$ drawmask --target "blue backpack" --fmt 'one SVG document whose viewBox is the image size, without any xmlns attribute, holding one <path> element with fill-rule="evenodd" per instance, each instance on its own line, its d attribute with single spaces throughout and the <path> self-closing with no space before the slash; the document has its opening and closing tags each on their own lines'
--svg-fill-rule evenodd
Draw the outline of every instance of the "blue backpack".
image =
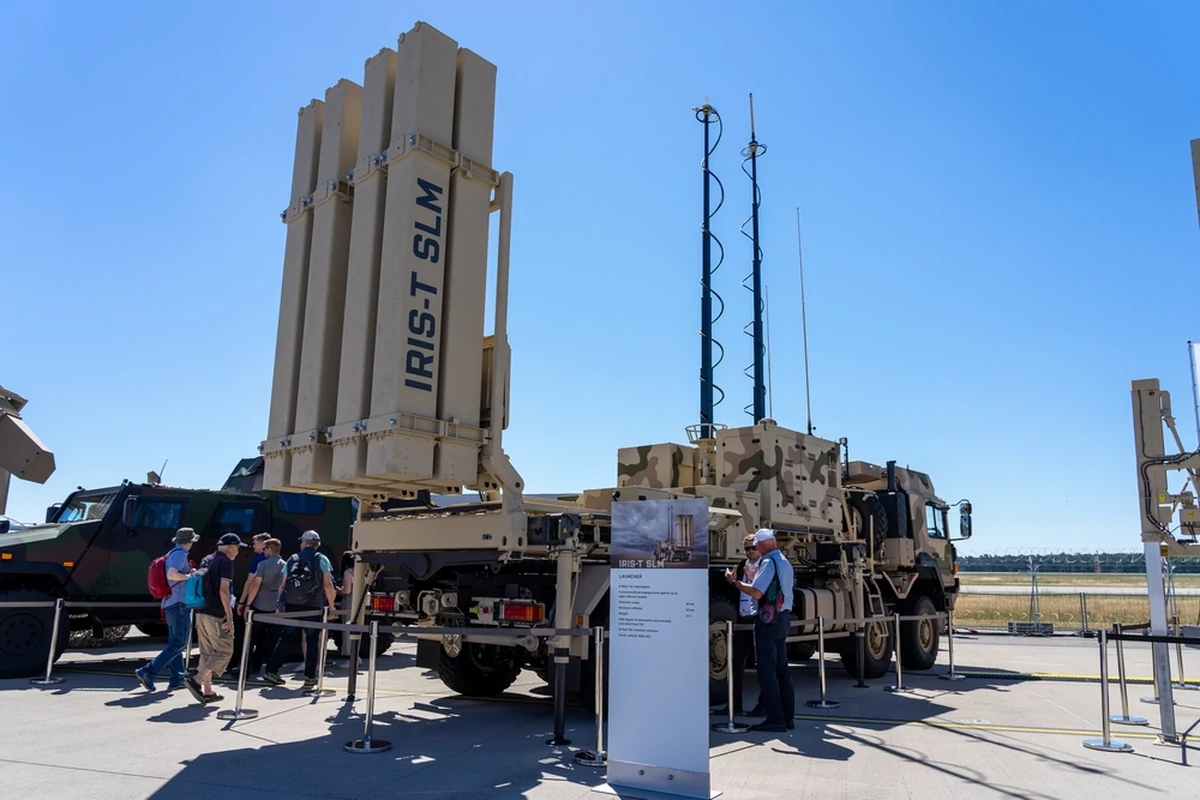
<svg viewBox="0 0 1200 800">
<path fill-rule="evenodd" d="M 203 608 L 206 604 L 205 590 L 204 585 L 207 574 L 207 567 L 203 567 L 185 580 L 183 604 L 190 609 Z"/>
</svg>

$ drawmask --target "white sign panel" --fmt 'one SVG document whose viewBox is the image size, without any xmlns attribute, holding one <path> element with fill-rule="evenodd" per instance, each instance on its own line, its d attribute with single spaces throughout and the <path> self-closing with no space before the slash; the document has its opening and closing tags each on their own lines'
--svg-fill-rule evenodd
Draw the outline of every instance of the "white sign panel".
<svg viewBox="0 0 1200 800">
<path fill-rule="evenodd" d="M 613 504 L 611 556 L 608 784 L 615 789 L 643 790 L 710 799 L 708 680 L 708 505 L 705 499 L 617 502 Z"/>
</svg>

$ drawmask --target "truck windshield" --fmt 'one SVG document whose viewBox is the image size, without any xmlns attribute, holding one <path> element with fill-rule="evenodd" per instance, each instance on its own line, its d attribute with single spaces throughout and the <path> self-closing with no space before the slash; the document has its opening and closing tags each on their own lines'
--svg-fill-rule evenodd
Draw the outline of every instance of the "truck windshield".
<svg viewBox="0 0 1200 800">
<path fill-rule="evenodd" d="M 106 492 L 79 493 L 70 498 L 59 510 L 55 521 L 61 523 L 103 519 L 118 494 L 114 492 Z"/>
</svg>

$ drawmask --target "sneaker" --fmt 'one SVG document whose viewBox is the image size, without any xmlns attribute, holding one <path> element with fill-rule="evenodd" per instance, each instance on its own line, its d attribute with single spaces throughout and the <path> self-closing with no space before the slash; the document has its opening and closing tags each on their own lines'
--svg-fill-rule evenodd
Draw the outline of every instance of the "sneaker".
<svg viewBox="0 0 1200 800">
<path fill-rule="evenodd" d="M 283 685 L 287 682 L 276 672 L 267 672 L 264 677 L 264 680 L 268 683 L 275 685 Z"/>
<path fill-rule="evenodd" d="M 314 690 L 317 686 L 318 681 L 314 678 L 306 678 L 306 679 L 301 687 L 303 691 L 309 691 Z"/>
<path fill-rule="evenodd" d="M 183 681 L 178 683 L 170 683 L 167 687 L 166 691 L 169 693 L 174 692 L 185 687 L 186 684 Z"/>
<path fill-rule="evenodd" d="M 140 684 L 148 691 L 152 692 L 156 690 L 156 686 L 153 677 L 149 673 L 147 667 L 143 667 L 135 670 L 135 675 Z"/>
</svg>

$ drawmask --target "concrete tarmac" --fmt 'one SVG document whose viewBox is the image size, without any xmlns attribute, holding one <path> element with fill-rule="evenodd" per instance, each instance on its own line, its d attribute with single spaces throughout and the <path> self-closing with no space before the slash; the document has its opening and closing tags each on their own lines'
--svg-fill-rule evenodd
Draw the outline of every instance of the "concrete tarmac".
<svg viewBox="0 0 1200 800">
<path fill-rule="evenodd" d="M 341 746 L 363 735 L 366 679 L 360 676 L 358 702 L 345 703 L 346 669 L 332 668 L 326 681 L 337 695 L 316 700 L 300 695 L 297 679 L 282 687 L 248 684 L 244 706 L 260 712 L 256 720 L 218 721 L 217 710 L 232 708 L 236 686 L 225 686 L 218 706 L 200 706 L 186 691 L 146 693 L 131 674 L 154 651 L 155 643 L 133 635 L 116 649 L 66 653 L 55 672 L 65 683 L 41 688 L 24 679 L 0 681 L 3 734 L 0 761 L 4 796 L 24 798 L 211 798 L 224 795 L 263 798 L 594 798 L 605 771 L 576 765 L 573 755 L 595 745 L 594 717 L 572 705 L 567 712 L 568 747 L 546 745 L 553 729 L 552 706 L 544 685 L 528 671 L 501 700 L 473 700 L 454 695 L 431 673 L 413 666 L 414 646 L 401 641 L 380 659 L 373 737 L 391 742 L 391 751 L 375 754 L 346 754 Z M 1158 707 L 1138 700 L 1153 691 L 1147 683 L 1129 685 L 1130 712 L 1151 718 L 1148 727 L 1113 726 L 1113 735 L 1133 745 L 1133 754 L 1085 750 L 1082 739 L 1099 735 L 1101 716 L 1097 642 L 1091 639 L 959 635 L 955 641 L 958 667 L 975 676 L 959 682 L 942 680 L 947 656 L 930 672 L 903 674 L 911 693 L 889 693 L 894 673 L 857 690 L 835 655 L 827 659 L 828 697 L 842 704 L 834 710 L 814 710 L 803 705 L 819 693 L 815 660 L 792 668 L 797 694 L 796 729 L 785 734 L 710 734 L 711 787 L 725 798 L 922 798 L 1168 798 L 1196 796 L 1190 749 L 1155 744 Z M 1176 693 L 1177 729 L 1187 732 L 1200 720 L 1200 690 Z M 1144 680 L 1150 675 L 1149 645 L 1127 646 L 1128 674 Z M 1121 713 L 1114 644 L 1110 644 L 1112 712 Z M 1200 678 L 1200 655 L 1190 649 L 1184 653 L 1186 674 Z M 747 676 L 748 706 L 758 693 L 752 674 Z M 648 676 L 670 670 L 670 664 L 647 665 Z"/>
</svg>

